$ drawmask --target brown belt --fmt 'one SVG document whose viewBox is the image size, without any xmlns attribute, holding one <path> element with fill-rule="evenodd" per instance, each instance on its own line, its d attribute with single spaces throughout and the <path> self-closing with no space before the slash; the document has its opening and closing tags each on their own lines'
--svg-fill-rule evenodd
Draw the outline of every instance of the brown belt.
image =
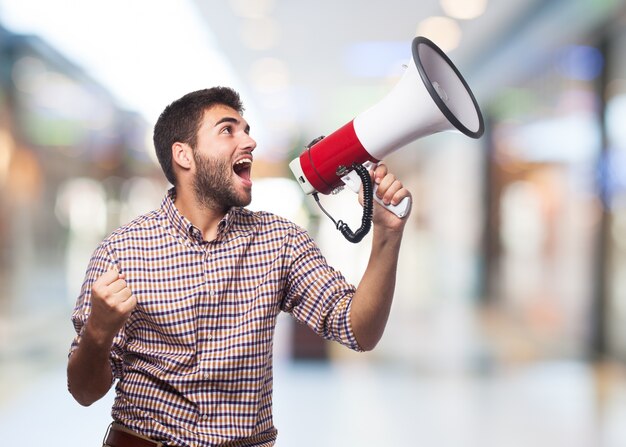
<svg viewBox="0 0 626 447">
<path fill-rule="evenodd" d="M 111 447 L 166 447 L 160 442 L 154 441 L 146 437 L 136 433 L 116 423 L 112 423 L 109 428 L 105 437 L 104 446 Z"/>
</svg>

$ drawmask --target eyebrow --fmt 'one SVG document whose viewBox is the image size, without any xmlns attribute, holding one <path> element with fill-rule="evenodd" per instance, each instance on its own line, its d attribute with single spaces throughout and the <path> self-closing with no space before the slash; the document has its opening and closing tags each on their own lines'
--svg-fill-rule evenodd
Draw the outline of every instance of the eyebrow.
<svg viewBox="0 0 626 447">
<path fill-rule="evenodd" d="M 226 116 L 217 121 L 214 127 L 216 127 L 221 124 L 227 122 L 229 123 L 240 124 L 240 120 L 236 119 L 238 118 L 230 117 Z M 246 125 L 244 131 L 247 133 L 251 132 L 250 131 L 250 125 Z"/>
</svg>

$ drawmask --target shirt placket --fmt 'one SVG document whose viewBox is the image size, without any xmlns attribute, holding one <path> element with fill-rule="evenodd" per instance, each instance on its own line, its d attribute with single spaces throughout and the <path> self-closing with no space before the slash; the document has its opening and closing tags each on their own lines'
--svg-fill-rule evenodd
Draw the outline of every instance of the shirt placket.
<svg viewBox="0 0 626 447">
<path fill-rule="evenodd" d="M 200 379 L 203 383 L 204 392 L 198 407 L 198 423 L 202 425 L 209 424 L 217 411 L 219 398 L 216 394 L 215 386 L 211 383 L 216 363 L 216 343 L 219 337 L 218 325 L 220 313 L 219 308 L 219 288 L 215 270 L 212 266 L 215 260 L 218 247 L 215 242 L 204 244 L 203 264 L 205 279 L 205 290 L 204 299 L 200 306 L 198 314 L 198 341 L 200 354 Z"/>
</svg>

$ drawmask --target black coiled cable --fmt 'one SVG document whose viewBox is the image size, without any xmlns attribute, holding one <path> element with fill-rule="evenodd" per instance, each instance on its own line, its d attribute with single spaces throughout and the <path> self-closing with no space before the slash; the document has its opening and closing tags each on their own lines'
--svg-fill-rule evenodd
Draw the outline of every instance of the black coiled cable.
<svg viewBox="0 0 626 447">
<path fill-rule="evenodd" d="M 324 209 L 319 201 L 317 193 L 313 194 L 314 198 L 323 212 L 332 220 L 336 227 L 344 236 L 347 240 L 353 243 L 358 243 L 367 235 L 371 228 L 373 212 L 373 189 L 369 171 L 361 164 L 355 163 L 351 166 L 357 173 L 361 180 L 363 191 L 363 213 L 360 228 L 353 232 L 346 223 L 341 220 L 337 221 Z"/>
</svg>

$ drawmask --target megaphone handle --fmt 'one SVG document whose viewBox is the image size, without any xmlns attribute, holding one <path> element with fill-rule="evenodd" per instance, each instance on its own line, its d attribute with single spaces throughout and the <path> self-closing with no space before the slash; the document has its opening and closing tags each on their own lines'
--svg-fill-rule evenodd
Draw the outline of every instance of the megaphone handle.
<svg viewBox="0 0 626 447">
<path fill-rule="evenodd" d="M 399 204 L 395 205 L 391 204 L 387 205 L 383 203 L 383 201 L 376 196 L 376 192 L 377 186 L 374 186 L 374 194 L 373 199 L 377 202 L 400 218 L 403 218 L 407 216 L 411 208 L 412 202 L 409 197 L 404 198 Z"/>
<path fill-rule="evenodd" d="M 374 200 L 400 218 L 407 216 L 411 208 L 412 203 L 411 198 L 407 197 L 403 199 L 398 205 L 389 204 L 389 205 L 383 203 L 383 202 L 376 194 L 379 185 L 374 185 L 374 194 L 373 196 Z M 341 177 L 342 182 L 357 194 L 360 191 L 361 185 L 361 180 L 354 170 Z M 375 165 L 373 162 L 368 161 L 362 164 L 369 170 Z"/>
</svg>

